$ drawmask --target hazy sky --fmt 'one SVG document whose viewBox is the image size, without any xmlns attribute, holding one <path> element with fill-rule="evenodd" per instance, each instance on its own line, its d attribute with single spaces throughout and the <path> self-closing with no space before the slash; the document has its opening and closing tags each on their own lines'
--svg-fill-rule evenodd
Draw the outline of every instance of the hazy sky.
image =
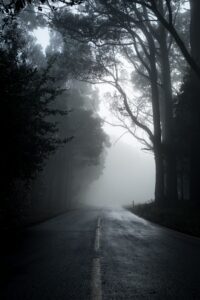
<svg viewBox="0 0 200 300">
<path fill-rule="evenodd" d="M 153 154 L 141 150 L 144 146 L 139 143 L 132 135 L 128 133 L 124 135 L 123 134 L 126 130 L 122 128 L 112 126 L 105 123 L 103 128 L 110 137 L 112 145 L 108 152 L 105 164 L 105 169 L 100 179 L 93 183 L 87 194 L 86 199 L 89 203 L 99 205 L 106 205 L 110 206 L 115 205 L 125 205 L 133 202 L 137 203 L 149 201 L 149 200 L 154 198 L 155 170 Z M 105 104 L 105 99 L 102 100 L 100 107 L 100 115 L 107 120 L 115 124 L 120 124 L 113 116 Z M 103 94 L 109 90 L 109 86 L 100 85 L 101 90 L 100 95 L 103 99 Z"/>
<path fill-rule="evenodd" d="M 100 178 L 92 184 L 86 196 L 85 201 L 91 204 L 103 206 L 122 205 L 132 203 L 133 200 L 136 203 L 148 201 L 153 198 L 154 190 L 154 166 L 153 155 L 144 153 L 137 148 L 121 140 L 121 141 L 112 146 L 108 151 L 106 159 L 104 172 Z"/>
<path fill-rule="evenodd" d="M 39 45 L 40 43 L 43 49 L 43 51 L 44 53 L 46 48 L 49 44 L 50 39 L 49 35 L 49 31 L 48 28 L 38 28 L 33 31 L 33 35 L 37 38 Z"/>
<path fill-rule="evenodd" d="M 142 145 L 138 142 L 129 134 L 124 135 L 116 144 L 116 142 L 125 131 L 125 130 L 118 127 L 113 127 L 105 123 L 104 129 L 110 137 L 112 146 L 108 150 L 104 171 L 101 177 L 91 185 L 90 189 L 85 196 L 85 201 L 89 204 L 104 206 L 121 205 L 129 204 L 133 201 L 136 203 L 148 201 L 154 197 L 155 168 L 153 155 L 145 152 L 141 150 Z M 100 93 L 100 97 L 102 100 L 100 107 L 100 115 L 104 118 L 113 123 L 117 122 L 110 113 L 103 97 L 104 94 L 109 91 L 109 87 L 105 85 L 99 86 Z M 38 29 L 33 31 L 38 41 L 42 46 L 44 52 L 49 43 L 49 34 L 48 29 Z"/>
</svg>

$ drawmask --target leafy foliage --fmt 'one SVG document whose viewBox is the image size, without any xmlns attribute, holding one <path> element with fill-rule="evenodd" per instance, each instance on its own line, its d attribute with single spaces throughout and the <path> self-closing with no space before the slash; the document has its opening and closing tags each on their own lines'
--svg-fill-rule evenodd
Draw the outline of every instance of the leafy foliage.
<svg viewBox="0 0 200 300">
<path fill-rule="evenodd" d="M 12 0 L 7 4 L 1 3 L 1 12 L 5 14 L 14 14 L 18 13 L 28 5 L 31 4 L 38 4 L 38 10 L 40 10 L 41 12 L 42 9 L 40 5 L 43 5 L 47 3 L 47 1 L 45 0 L 34 1 L 32 0 Z M 59 1 L 68 6 L 72 6 L 80 4 L 84 1 L 82 0 L 66 0 L 62 1 Z M 53 3 L 57 2 L 54 0 L 52 0 L 50 4 L 48 1 L 48 4 L 52 5 L 53 8 Z"/>
<path fill-rule="evenodd" d="M 25 41 L 20 37 L 16 26 L 8 29 L 1 38 L 0 59 L 1 76 L 0 80 L 1 96 L 1 118 L 0 124 L 2 131 L 1 139 L 2 143 L 1 150 L 1 165 L 4 176 L 2 185 L 4 190 L 4 195 L 11 191 L 15 180 L 20 179 L 24 180 L 28 183 L 42 168 L 45 160 L 56 148 L 63 141 L 56 136 L 57 132 L 57 125 L 46 118 L 50 115 L 59 113 L 64 114 L 66 113 L 58 110 L 52 109 L 50 105 L 54 99 L 63 91 L 54 84 L 55 79 L 49 76 L 52 62 L 49 63 L 46 69 L 40 70 L 30 64 L 28 56 L 24 55 Z M 12 39 L 17 35 L 19 39 Z"/>
</svg>

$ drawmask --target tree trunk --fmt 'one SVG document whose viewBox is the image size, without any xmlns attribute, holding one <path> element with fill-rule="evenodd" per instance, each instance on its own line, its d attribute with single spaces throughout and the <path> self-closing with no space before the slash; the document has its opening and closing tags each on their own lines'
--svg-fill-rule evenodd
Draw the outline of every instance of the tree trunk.
<svg viewBox="0 0 200 300">
<path fill-rule="evenodd" d="M 151 36 L 147 36 L 148 40 L 150 52 L 150 79 L 151 83 L 152 103 L 153 116 L 154 132 L 154 148 L 155 162 L 156 172 L 155 195 L 155 200 L 158 204 L 162 204 L 165 198 L 164 197 L 164 179 L 163 156 L 162 150 L 161 135 L 161 128 L 160 115 L 159 96 L 159 92 L 157 83 L 158 81 L 157 75 L 156 60 L 156 54 L 155 45 L 153 40 Z"/>
<path fill-rule="evenodd" d="M 135 6 L 135 12 L 139 20 L 141 21 L 140 28 L 145 36 L 149 47 L 149 53 L 147 56 L 149 67 L 148 65 L 148 70 L 151 87 L 152 106 L 153 116 L 153 122 L 154 134 L 152 142 L 154 147 L 155 167 L 156 174 L 155 190 L 155 202 L 159 205 L 163 204 L 164 199 L 164 178 L 163 157 L 161 137 L 161 132 L 160 109 L 159 99 L 158 78 L 158 73 L 156 63 L 156 48 L 154 40 L 152 33 L 148 30 L 146 25 L 142 21 L 144 17 L 148 20 L 148 13 L 144 6 L 143 9 L 143 16 Z M 145 63 L 142 61 L 143 65 Z"/>
<path fill-rule="evenodd" d="M 200 1 L 198 0 L 190 0 L 191 12 L 190 34 L 191 53 L 192 56 L 195 60 L 198 65 L 200 65 L 200 41 L 199 37 L 200 33 L 200 19 L 199 15 L 200 9 Z"/>
<path fill-rule="evenodd" d="M 163 173 L 164 175 L 163 164 L 163 159 L 161 150 L 157 146 L 155 143 L 154 148 L 155 168 L 155 201 L 159 206 L 163 204 L 164 202 L 164 178 Z"/>
<path fill-rule="evenodd" d="M 160 24 L 159 34 L 160 54 L 160 63 L 161 67 L 162 83 L 163 97 L 161 98 L 162 112 L 162 134 L 163 142 L 165 150 L 165 178 L 166 176 L 165 185 L 165 191 L 167 202 L 170 203 L 176 202 L 178 198 L 177 185 L 177 179 L 176 158 L 173 139 L 173 101 L 171 79 L 171 74 L 169 58 L 169 52 L 167 42 L 167 33 L 165 28 Z M 163 3 L 164 2 L 160 1 L 160 9 L 163 14 Z"/>
<path fill-rule="evenodd" d="M 200 81 L 195 72 L 191 71 L 192 73 L 192 84 L 194 85 L 194 89 L 196 97 L 193 99 L 192 108 L 192 127 L 191 138 L 190 159 L 190 198 L 192 202 L 200 206 L 199 189 L 199 181 L 200 159 Z M 190 0 L 191 10 L 190 38 L 191 50 L 191 54 L 194 59 L 199 66 L 200 64 L 200 19 L 199 15 L 200 7 L 200 0 Z"/>
</svg>

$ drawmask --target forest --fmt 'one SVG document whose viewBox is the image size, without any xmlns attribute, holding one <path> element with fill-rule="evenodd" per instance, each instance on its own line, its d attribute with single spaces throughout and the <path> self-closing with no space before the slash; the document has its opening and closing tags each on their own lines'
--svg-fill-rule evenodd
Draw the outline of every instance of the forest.
<svg viewBox="0 0 200 300">
<path fill-rule="evenodd" d="M 200 211 L 199 185 L 200 152 L 200 0 L 98 0 L 78 1 L 14 0 L 8 3 L 1 1 L 0 12 L 1 33 L 0 38 L 0 52 L 1 121 L 2 135 L 1 152 L 2 180 L 0 212 L 2 222 L 27 218 L 31 219 L 33 215 L 52 215 L 79 205 L 80 196 L 88 186 L 100 176 L 103 170 L 107 149 L 110 145 L 109 139 L 103 129 L 104 120 L 98 114 L 100 99 L 97 88 L 104 84 L 111 87 L 106 99 L 111 111 L 117 121 L 117 125 L 125 129 L 140 142 L 143 151 L 153 153 L 155 164 L 155 195 L 153 205 L 163 211 L 183 209 L 192 213 Z M 49 28 L 50 42 L 44 53 L 33 34 L 36 28 Z"/>
</svg>

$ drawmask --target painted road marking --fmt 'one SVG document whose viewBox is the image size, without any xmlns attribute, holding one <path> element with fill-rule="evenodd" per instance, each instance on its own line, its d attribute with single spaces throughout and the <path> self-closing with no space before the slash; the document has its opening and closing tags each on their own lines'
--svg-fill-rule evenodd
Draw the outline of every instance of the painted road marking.
<svg viewBox="0 0 200 300">
<path fill-rule="evenodd" d="M 100 248 L 100 241 L 101 225 L 101 221 L 100 216 L 97 221 L 97 228 L 96 226 L 95 240 L 94 246 L 95 256 L 97 257 L 93 258 L 92 275 L 92 280 L 91 284 L 92 286 L 92 290 L 91 299 L 94 300 L 102 300 L 102 294 L 101 275 L 101 264 L 100 257 L 98 257 L 99 252 Z"/>
<path fill-rule="evenodd" d="M 101 220 L 102 219 L 98 218 L 97 223 L 97 225 L 95 237 L 95 242 L 94 249 L 96 253 L 97 254 L 100 248 L 100 234 L 101 230 L 100 226 Z"/>
<path fill-rule="evenodd" d="M 100 228 L 101 224 L 101 219 L 102 218 L 98 217 L 97 224 L 97 228 Z"/>
<path fill-rule="evenodd" d="M 102 300 L 102 296 L 101 279 L 101 269 L 100 258 L 94 258 L 93 261 L 92 278 L 92 300 Z"/>
</svg>

